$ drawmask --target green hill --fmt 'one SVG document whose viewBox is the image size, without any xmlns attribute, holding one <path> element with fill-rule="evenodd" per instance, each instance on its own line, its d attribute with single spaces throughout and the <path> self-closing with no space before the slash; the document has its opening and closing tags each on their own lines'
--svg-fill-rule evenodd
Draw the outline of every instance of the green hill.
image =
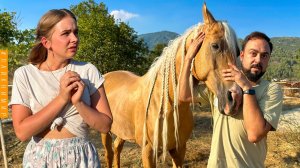
<svg viewBox="0 0 300 168">
<path fill-rule="evenodd" d="M 271 38 L 272 43 L 273 43 L 276 49 L 280 48 L 290 51 L 295 51 L 299 49 L 300 47 L 300 38 L 298 37 L 273 37 L 275 38 Z"/>
<path fill-rule="evenodd" d="M 286 78 L 295 80 L 300 78 L 300 37 L 272 37 L 271 40 L 273 44 L 273 50 L 270 62 L 269 70 L 265 76 L 269 79 L 277 78 L 280 79 L 284 79 Z M 143 38 L 149 49 L 149 50 L 153 50 L 154 47 L 158 44 L 168 44 L 169 41 L 174 39 L 180 35 L 174 32 L 164 31 L 159 32 L 151 33 L 139 35 L 139 38 Z M 238 39 L 240 47 L 241 45 L 242 39 Z"/>
<path fill-rule="evenodd" d="M 273 55 L 276 57 L 283 57 L 287 56 L 290 57 L 294 57 L 298 52 L 300 48 L 300 38 L 298 37 L 273 37 L 275 38 L 271 38 L 272 44 L 273 42 L 274 48 Z"/>
<path fill-rule="evenodd" d="M 154 45 L 161 44 L 168 44 L 169 41 L 174 39 L 180 35 L 178 34 L 173 32 L 167 31 L 160 31 L 162 32 L 158 32 L 143 34 L 139 35 L 139 39 L 140 38 L 144 39 L 144 41 L 147 45 L 149 49 L 150 50 L 151 50 L 156 46 Z"/>
<path fill-rule="evenodd" d="M 275 55 L 280 57 L 282 53 L 282 52 L 290 54 L 295 54 L 300 48 L 300 38 L 298 37 L 272 37 L 271 40 L 274 46 L 274 53 Z M 178 34 L 173 32 L 167 31 L 159 31 L 161 32 L 157 32 L 144 34 L 139 35 L 139 38 L 145 39 L 144 40 L 150 50 L 154 48 L 154 46 L 160 43 L 168 44 L 169 41 L 174 39 L 180 35 Z M 239 42 L 243 41 L 241 40 L 243 39 L 239 39 Z"/>
</svg>

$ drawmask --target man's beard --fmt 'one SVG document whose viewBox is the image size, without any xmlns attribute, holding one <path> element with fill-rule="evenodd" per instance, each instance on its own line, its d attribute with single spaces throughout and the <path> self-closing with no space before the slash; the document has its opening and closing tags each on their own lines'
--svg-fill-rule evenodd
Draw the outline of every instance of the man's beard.
<svg viewBox="0 0 300 168">
<path fill-rule="evenodd" d="M 245 67 L 242 67 L 243 72 L 248 79 L 248 80 L 252 82 L 256 82 L 263 76 L 265 72 L 261 71 L 261 72 L 253 74 L 250 69 L 253 68 L 260 68 L 262 70 L 262 66 L 259 64 L 255 64 L 251 65 L 251 66 L 249 70 L 243 68 Z"/>
</svg>

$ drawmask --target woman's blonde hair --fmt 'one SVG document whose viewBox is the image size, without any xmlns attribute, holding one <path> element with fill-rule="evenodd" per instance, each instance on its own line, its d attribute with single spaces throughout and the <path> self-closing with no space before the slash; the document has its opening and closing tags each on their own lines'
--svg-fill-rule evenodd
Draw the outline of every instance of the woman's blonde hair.
<svg viewBox="0 0 300 168">
<path fill-rule="evenodd" d="M 36 31 L 36 38 L 35 43 L 29 54 L 29 62 L 35 65 L 44 62 L 47 58 L 47 49 L 43 46 L 41 42 L 41 38 L 44 37 L 48 38 L 51 37 L 54 26 L 64 18 L 67 16 L 71 16 L 75 21 L 77 21 L 75 16 L 70 10 L 66 9 L 53 9 L 44 14 L 40 20 L 37 26 Z"/>
</svg>

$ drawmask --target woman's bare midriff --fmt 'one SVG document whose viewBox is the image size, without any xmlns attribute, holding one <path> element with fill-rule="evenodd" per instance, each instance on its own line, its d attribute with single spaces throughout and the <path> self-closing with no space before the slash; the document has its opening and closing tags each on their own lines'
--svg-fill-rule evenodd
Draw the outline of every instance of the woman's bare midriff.
<svg viewBox="0 0 300 168">
<path fill-rule="evenodd" d="M 58 128 L 53 130 L 47 129 L 40 133 L 36 135 L 36 137 L 48 139 L 60 139 L 76 137 L 77 136 L 73 134 L 66 129 L 67 128 L 61 127 L 63 128 L 59 127 Z"/>
</svg>

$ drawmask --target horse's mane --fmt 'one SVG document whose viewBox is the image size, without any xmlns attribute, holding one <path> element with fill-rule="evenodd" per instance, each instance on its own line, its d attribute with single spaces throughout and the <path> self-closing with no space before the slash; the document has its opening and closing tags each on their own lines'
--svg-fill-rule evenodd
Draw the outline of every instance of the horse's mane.
<svg viewBox="0 0 300 168">
<path fill-rule="evenodd" d="M 152 79 L 156 74 L 161 67 L 165 66 L 165 63 L 169 61 L 173 61 L 170 59 L 175 57 L 179 46 L 181 42 L 182 41 L 186 39 L 189 34 L 196 29 L 199 25 L 195 25 L 193 26 L 187 30 L 186 30 L 184 34 L 179 36 L 173 40 L 170 40 L 168 43 L 167 47 L 164 48 L 160 56 L 155 59 L 147 73 L 149 78 Z"/>
<path fill-rule="evenodd" d="M 165 47 L 160 57 L 157 57 L 151 66 L 146 75 L 150 83 L 151 81 L 151 86 L 148 99 L 148 103 L 146 109 L 145 119 L 147 119 L 148 111 L 152 94 L 154 87 L 155 82 L 157 78 L 158 73 L 162 74 L 161 76 L 162 84 L 161 89 L 161 94 L 158 111 L 158 117 L 157 117 L 154 130 L 153 141 L 154 156 L 157 162 L 157 154 L 159 149 L 158 143 L 159 131 L 161 126 L 160 121 L 161 115 L 163 119 L 162 144 L 163 155 L 165 159 L 167 148 L 167 135 L 168 123 L 166 117 L 168 111 L 169 95 L 169 75 L 172 75 L 172 80 L 174 100 L 174 104 L 172 104 L 174 111 L 173 115 L 174 117 L 176 146 L 178 149 L 179 143 L 178 124 L 179 120 L 178 107 L 178 82 L 176 82 L 176 69 L 175 71 L 176 55 L 179 47 L 182 47 L 181 61 L 179 77 L 180 79 L 182 69 L 183 67 L 184 57 L 186 53 L 185 48 L 187 38 L 192 32 L 195 38 L 203 26 L 204 24 L 200 23 L 193 26 L 187 30 L 184 34 L 169 42 L 167 47 Z M 233 57 L 237 56 L 239 49 L 238 50 L 237 40 L 236 36 L 232 28 L 225 22 L 220 22 L 223 26 L 225 30 L 225 40 Z M 146 134 L 147 126 L 145 120 L 144 125 L 143 145 L 147 144 L 146 143 Z M 192 97 L 193 95 L 193 87 L 191 87 Z M 163 114 L 160 115 L 162 109 Z M 237 60 L 234 57 L 233 60 Z"/>
<path fill-rule="evenodd" d="M 233 29 L 229 26 L 227 22 L 221 22 L 225 30 L 225 40 L 228 46 L 231 53 L 233 53 L 232 56 L 233 56 L 233 60 L 235 60 L 236 61 L 238 56 L 240 51 L 239 46 L 237 42 L 237 37 Z M 236 63 L 238 62 L 234 62 Z"/>
<path fill-rule="evenodd" d="M 160 125 L 160 116 L 163 116 L 162 139 L 163 139 L 162 143 L 163 149 L 162 147 L 163 152 L 164 160 L 166 156 L 167 136 L 168 123 L 166 117 L 168 111 L 169 95 L 169 74 L 171 74 L 172 78 L 174 101 L 173 107 L 175 112 L 173 114 L 174 118 L 175 136 L 177 149 L 179 145 L 178 122 L 178 87 L 176 83 L 176 79 L 175 75 L 176 75 L 175 63 L 177 52 L 180 46 L 183 48 L 182 52 L 182 64 L 185 55 L 185 45 L 188 35 L 195 31 L 198 26 L 196 25 L 187 30 L 183 35 L 178 37 L 175 39 L 170 41 L 167 47 L 165 47 L 160 57 L 157 57 L 151 66 L 147 74 L 147 79 L 151 82 L 151 86 L 148 101 L 145 118 L 147 118 L 149 105 L 157 76 L 158 72 L 162 74 L 161 77 L 162 83 L 160 102 L 159 101 L 160 106 L 158 109 L 158 113 L 161 113 L 162 108 L 163 115 L 158 114 L 155 124 L 153 139 L 153 147 L 154 157 L 156 157 L 156 162 L 157 160 L 158 149 L 159 151 L 158 141 Z M 146 133 L 147 127 L 146 120 L 144 126 L 143 145 L 147 144 L 146 143 Z M 182 68 L 183 63 L 180 68 Z M 162 104 L 164 101 L 164 105 Z"/>
<path fill-rule="evenodd" d="M 167 46 L 163 50 L 163 51 L 160 56 L 155 59 L 147 72 L 149 79 L 152 79 L 157 73 L 159 69 L 164 65 L 165 67 L 166 59 L 170 59 L 176 56 L 177 50 L 181 41 L 186 40 L 187 36 L 193 32 L 194 31 L 198 31 L 194 35 L 195 37 L 200 29 L 199 26 L 203 26 L 203 23 L 198 23 L 200 24 L 195 25 L 188 29 L 187 29 L 183 35 L 179 36 L 173 40 L 170 40 Z M 239 47 L 237 43 L 237 38 L 235 33 L 233 29 L 229 26 L 227 22 L 223 21 L 221 22 L 220 22 L 223 26 L 225 30 L 225 40 L 228 45 L 229 48 L 231 53 L 233 53 L 233 56 L 238 56 L 239 52 Z M 167 60 L 168 61 L 173 61 L 171 60 Z M 184 54 L 183 57 L 184 59 Z"/>
</svg>

